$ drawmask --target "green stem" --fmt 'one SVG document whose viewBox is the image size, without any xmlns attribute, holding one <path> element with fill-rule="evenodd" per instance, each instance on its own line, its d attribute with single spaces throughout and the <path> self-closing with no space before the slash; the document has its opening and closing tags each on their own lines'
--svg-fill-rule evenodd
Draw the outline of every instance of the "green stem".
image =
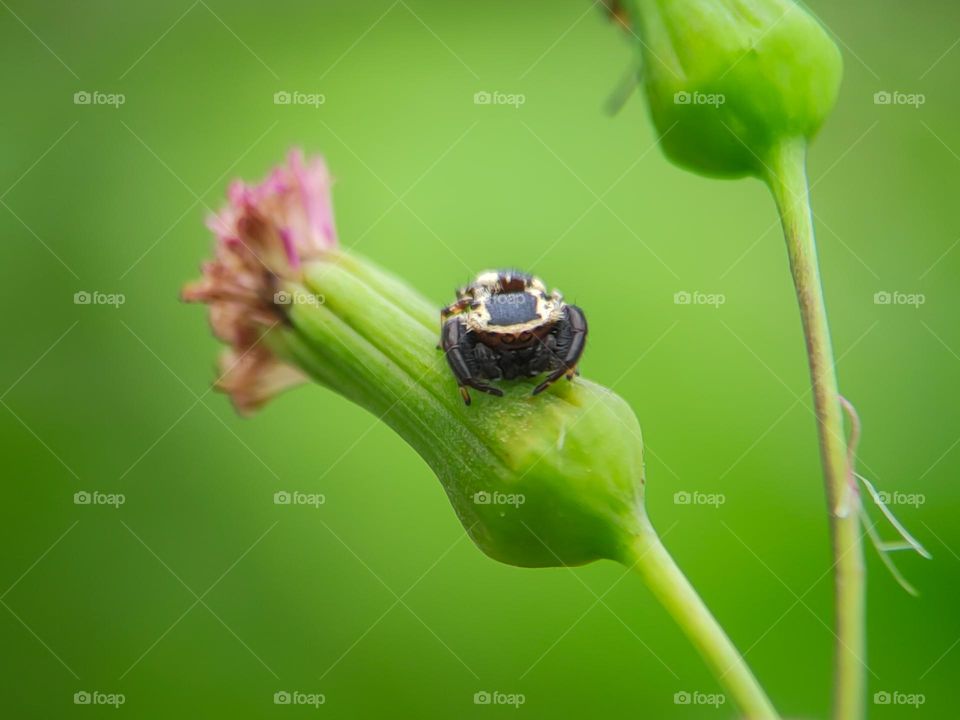
<svg viewBox="0 0 960 720">
<path fill-rule="evenodd" d="M 648 527 L 636 537 L 624 562 L 641 575 L 658 599 L 674 618 L 749 720 L 775 720 L 779 717 L 771 702 L 736 648 L 664 546 L 653 529 Z"/>
<path fill-rule="evenodd" d="M 864 717 L 865 679 L 865 576 L 858 508 L 859 499 L 848 462 L 839 392 L 817 257 L 805 164 L 806 144 L 802 139 L 782 144 L 771 153 L 769 174 L 766 178 L 779 209 L 805 335 L 818 427 L 820 448 L 828 502 L 833 547 L 835 584 L 836 664 L 834 711 L 835 720 L 856 720 Z"/>
</svg>

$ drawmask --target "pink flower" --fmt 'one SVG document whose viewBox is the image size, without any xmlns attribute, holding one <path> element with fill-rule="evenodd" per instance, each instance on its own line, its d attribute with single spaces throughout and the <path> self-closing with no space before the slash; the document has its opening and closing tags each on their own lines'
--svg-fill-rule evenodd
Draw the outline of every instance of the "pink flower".
<svg viewBox="0 0 960 720">
<path fill-rule="evenodd" d="M 207 303 L 210 307 L 210 320 L 215 335 L 230 346 L 220 358 L 220 375 L 216 387 L 228 393 L 240 413 L 250 413 L 282 390 L 302 382 L 305 378 L 300 371 L 277 358 L 263 341 L 266 333 L 285 321 L 284 306 L 275 300 L 284 280 L 298 281 L 303 263 L 337 247 L 330 190 L 331 177 L 321 156 L 305 160 L 301 151 L 290 152 L 287 165 L 278 167 L 260 184 L 251 186 L 239 180 L 232 184 L 228 193 L 228 205 L 219 213 L 208 218 L 208 227 L 216 234 L 215 257 L 202 265 L 202 278 L 184 287 L 182 296 L 185 301 Z"/>
</svg>

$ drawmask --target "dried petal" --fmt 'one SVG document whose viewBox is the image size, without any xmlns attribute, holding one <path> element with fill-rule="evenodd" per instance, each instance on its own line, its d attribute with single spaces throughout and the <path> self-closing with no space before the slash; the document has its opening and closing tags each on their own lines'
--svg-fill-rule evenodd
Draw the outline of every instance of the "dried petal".
<svg viewBox="0 0 960 720">
<path fill-rule="evenodd" d="M 215 335 L 230 346 L 222 360 L 222 376 L 217 383 L 218 388 L 230 394 L 238 409 L 245 413 L 255 410 L 283 389 L 303 381 L 304 374 L 275 357 L 263 340 L 264 333 L 286 319 L 286 306 L 275 301 L 282 282 L 299 280 L 303 263 L 337 247 L 330 192 L 331 180 L 324 160 L 320 156 L 306 160 L 298 149 L 289 155 L 287 165 L 275 168 L 262 183 L 250 186 L 239 180 L 232 183 L 228 192 L 228 204 L 218 213 L 208 218 L 207 225 L 216 235 L 215 258 L 202 265 L 202 278 L 184 287 L 182 297 L 185 301 L 207 303 L 210 307 L 210 321 Z"/>
</svg>

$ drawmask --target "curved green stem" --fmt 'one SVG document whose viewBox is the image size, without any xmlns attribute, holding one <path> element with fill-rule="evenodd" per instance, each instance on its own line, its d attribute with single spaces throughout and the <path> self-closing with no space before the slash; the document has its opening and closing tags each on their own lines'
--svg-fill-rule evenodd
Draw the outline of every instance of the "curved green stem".
<svg viewBox="0 0 960 720">
<path fill-rule="evenodd" d="M 833 355 L 817 257 L 805 164 L 806 144 L 802 139 L 782 144 L 771 153 L 767 181 L 779 210 L 804 329 L 818 426 L 820 447 L 828 501 L 833 546 L 835 586 L 836 662 L 834 713 L 835 720 L 855 720 L 864 717 L 865 680 L 865 579 L 858 509 L 859 499 L 849 464 Z"/>
<path fill-rule="evenodd" d="M 748 720 L 776 720 L 779 716 L 764 691 L 738 651 L 666 549 L 653 529 L 649 527 L 637 536 L 624 561 L 639 574 L 686 634 L 745 715 Z"/>
</svg>

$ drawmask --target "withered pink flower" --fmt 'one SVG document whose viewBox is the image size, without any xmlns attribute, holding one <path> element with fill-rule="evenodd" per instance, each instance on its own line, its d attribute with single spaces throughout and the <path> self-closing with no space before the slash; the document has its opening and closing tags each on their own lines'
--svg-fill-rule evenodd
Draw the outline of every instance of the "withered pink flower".
<svg viewBox="0 0 960 720">
<path fill-rule="evenodd" d="M 245 414 L 255 410 L 276 394 L 307 379 L 300 370 L 280 360 L 262 341 L 264 334 L 286 320 L 282 299 L 277 295 L 283 281 L 299 281 L 303 264 L 338 246 L 330 192 L 331 180 L 326 164 L 320 156 L 304 160 L 302 152 L 296 150 L 290 153 L 287 164 L 276 168 L 259 185 L 248 185 L 238 179 L 229 188 L 227 205 L 220 213 L 209 217 L 207 225 L 216 235 L 215 258 L 203 265 L 201 279 L 184 287 L 182 296 L 185 301 L 207 303 L 210 307 L 210 320 L 215 335 L 229 346 L 221 356 L 217 388 L 229 394 L 238 411 Z"/>
</svg>

